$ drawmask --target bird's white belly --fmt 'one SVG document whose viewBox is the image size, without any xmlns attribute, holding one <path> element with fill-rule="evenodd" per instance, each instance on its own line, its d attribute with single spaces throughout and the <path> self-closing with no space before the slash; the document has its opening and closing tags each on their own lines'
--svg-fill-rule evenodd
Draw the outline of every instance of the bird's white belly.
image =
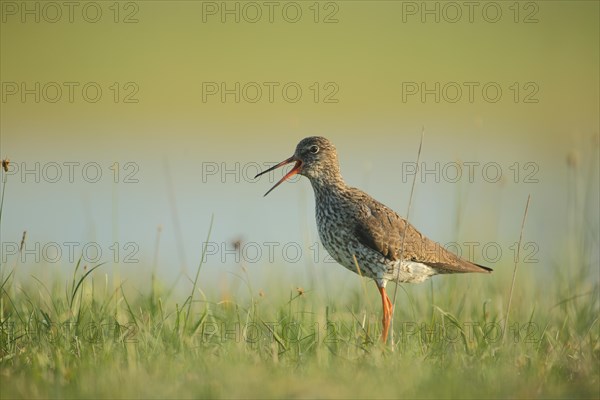
<svg viewBox="0 0 600 400">
<path fill-rule="evenodd" d="M 430 277 L 437 274 L 436 270 L 422 263 L 410 261 L 405 261 L 401 262 L 398 262 L 394 267 L 393 273 L 385 273 L 385 279 L 402 283 L 417 283 L 425 281 Z"/>
</svg>

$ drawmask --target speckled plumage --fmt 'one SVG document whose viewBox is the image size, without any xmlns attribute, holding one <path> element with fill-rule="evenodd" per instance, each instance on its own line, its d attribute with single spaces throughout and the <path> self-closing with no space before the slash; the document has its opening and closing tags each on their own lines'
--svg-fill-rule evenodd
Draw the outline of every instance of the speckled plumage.
<svg viewBox="0 0 600 400">
<path fill-rule="evenodd" d="M 275 185 L 267 194 L 287 178 L 297 173 L 307 177 L 310 181 L 315 193 L 316 217 L 319 234 L 324 247 L 333 258 L 344 267 L 363 276 L 374 279 L 382 295 L 384 311 L 384 331 L 383 338 L 387 337 L 386 314 L 388 326 L 392 305 L 384 291 L 387 281 L 406 282 L 421 282 L 436 274 L 476 272 L 491 272 L 491 269 L 471 263 L 457 256 L 423 235 L 392 210 L 358 189 L 346 185 L 341 175 L 336 149 L 330 141 L 322 137 L 307 137 L 298 144 L 293 156 L 259 175 L 288 163 L 296 162 L 294 168 Z M 402 240 L 404 233 L 407 237 Z"/>
</svg>

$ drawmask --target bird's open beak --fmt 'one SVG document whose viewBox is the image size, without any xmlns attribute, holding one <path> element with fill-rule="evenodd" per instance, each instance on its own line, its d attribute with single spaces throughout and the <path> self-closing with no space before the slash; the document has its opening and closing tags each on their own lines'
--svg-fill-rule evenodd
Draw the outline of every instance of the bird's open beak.
<svg viewBox="0 0 600 400">
<path fill-rule="evenodd" d="M 276 169 L 289 163 L 296 162 L 295 166 L 267 192 L 263 195 L 265 196 L 267 195 L 284 181 L 289 178 L 299 173 L 301 168 L 302 162 L 294 156 L 289 158 L 266 170 L 256 175 L 255 178 L 256 178 L 264 174 Z"/>
</svg>

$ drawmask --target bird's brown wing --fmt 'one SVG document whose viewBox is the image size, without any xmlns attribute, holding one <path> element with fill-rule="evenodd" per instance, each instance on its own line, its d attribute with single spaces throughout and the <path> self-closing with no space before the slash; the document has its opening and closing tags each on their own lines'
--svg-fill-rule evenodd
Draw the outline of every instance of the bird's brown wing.
<svg viewBox="0 0 600 400">
<path fill-rule="evenodd" d="M 390 261 L 402 260 L 422 263 L 435 269 L 440 273 L 485 272 L 491 272 L 491 269 L 467 261 L 450 252 L 437 243 L 427 238 L 392 210 L 364 194 L 357 217 L 354 231 L 357 238 L 364 245 L 378 252 Z M 403 235 L 406 235 L 406 240 L 402 240 Z"/>
</svg>

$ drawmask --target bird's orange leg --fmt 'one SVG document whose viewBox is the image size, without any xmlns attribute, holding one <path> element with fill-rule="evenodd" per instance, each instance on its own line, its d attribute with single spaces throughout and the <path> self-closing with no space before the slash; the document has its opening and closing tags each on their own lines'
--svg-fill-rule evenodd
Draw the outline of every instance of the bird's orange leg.
<svg viewBox="0 0 600 400">
<path fill-rule="evenodd" d="M 383 313 L 383 317 L 382 321 L 383 327 L 381 338 L 381 340 L 385 343 L 387 340 L 392 313 L 393 307 L 392 303 L 386 293 L 385 288 L 378 285 L 378 289 L 381 295 L 382 299 Z"/>
</svg>

